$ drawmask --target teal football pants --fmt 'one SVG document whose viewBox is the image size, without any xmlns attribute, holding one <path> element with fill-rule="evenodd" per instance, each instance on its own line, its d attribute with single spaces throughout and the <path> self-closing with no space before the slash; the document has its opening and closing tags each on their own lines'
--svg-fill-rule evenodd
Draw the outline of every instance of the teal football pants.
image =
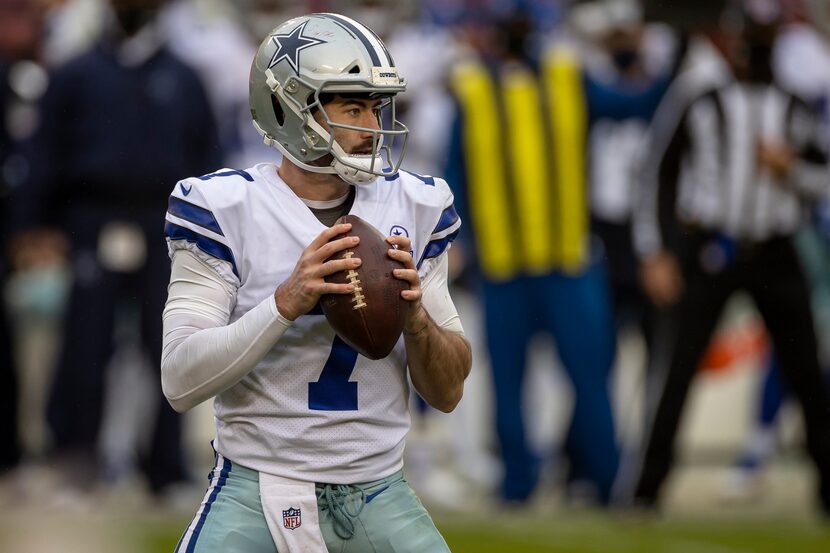
<svg viewBox="0 0 830 553">
<path fill-rule="evenodd" d="M 449 549 L 424 507 L 400 472 L 378 481 L 353 486 L 317 485 L 319 518 L 322 533 L 329 553 L 448 553 Z M 217 463 L 209 477 L 210 485 L 198 512 L 182 536 L 176 548 L 176 553 L 285 553 L 277 550 L 267 525 L 260 499 L 259 473 L 217 455 Z"/>
</svg>

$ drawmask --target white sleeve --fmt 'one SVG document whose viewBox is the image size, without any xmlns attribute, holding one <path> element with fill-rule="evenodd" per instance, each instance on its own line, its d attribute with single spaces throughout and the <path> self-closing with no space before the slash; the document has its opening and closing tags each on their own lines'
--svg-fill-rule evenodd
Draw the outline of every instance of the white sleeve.
<svg viewBox="0 0 830 553">
<path fill-rule="evenodd" d="M 228 324 L 236 296 L 236 290 L 215 270 L 189 250 L 175 250 L 172 256 L 171 278 L 163 318 L 163 345 L 161 365 L 163 392 L 174 409 L 183 412 L 231 387 L 248 374 L 274 345 L 291 323 L 278 313 L 273 295 L 267 298 L 232 324 Z"/>
<path fill-rule="evenodd" d="M 446 251 L 435 260 L 434 265 L 421 283 L 422 291 L 422 303 L 429 314 L 439 327 L 459 334 L 464 335 L 464 330 L 448 289 L 448 255 Z"/>
</svg>

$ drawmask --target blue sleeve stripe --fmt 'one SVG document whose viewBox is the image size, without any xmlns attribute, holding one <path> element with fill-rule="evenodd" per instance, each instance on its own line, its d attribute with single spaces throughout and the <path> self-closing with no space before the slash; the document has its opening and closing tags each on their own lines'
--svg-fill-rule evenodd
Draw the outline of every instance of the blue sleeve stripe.
<svg viewBox="0 0 830 553">
<path fill-rule="evenodd" d="M 443 231 L 450 227 L 458 221 L 459 216 L 455 209 L 454 205 L 452 205 L 443 211 L 435 228 L 433 231 L 433 234 Z"/>
<path fill-rule="evenodd" d="M 170 196 L 168 204 L 168 210 L 171 214 L 195 224 L 220 235 L 224 236 L 222 231 L 212 212 L 204 208 L 181 199 L 174 196 Z"/>
<path fill-rule="evenodd" d="M 228 170 L 214 173 L 198 177 L 197 176 L 198 180 L 207 181 L 215 177 L 240 176 L 249 182 L 254 182 L 253 178 L 250 174 L 245 171 L 241 170 Z"/>
<path fill-rule="evenodd" d="M 460 229 L 459 229 L 443 238 L 432 241 L 428 243 L 420 260 L 418 266 L 422 264 L 424 260 L 437 257 L 445 251 L 450 243 L 456 238 Z"/>
<path fill-rule="evenodd" d="M 199 234 L 191 230 L 166 221 L 165 228 L 165 236 L 172 240 L 179 240 L 183 239 L 195 244 L 202 251 L 214 257 L 229 262 L 231 265 L 234 273 L 238 278 L 239 275 L 233 254 L 229 247 L 214 240 Z"/>
</svg>

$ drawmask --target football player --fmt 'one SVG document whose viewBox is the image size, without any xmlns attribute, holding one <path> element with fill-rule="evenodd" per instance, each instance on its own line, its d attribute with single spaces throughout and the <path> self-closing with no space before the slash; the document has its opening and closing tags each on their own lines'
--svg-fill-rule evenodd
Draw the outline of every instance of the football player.
<svg viewBox="0 0 830 553">
<path fill-rule="evenodd" d="M 408 129 L 394 118 L 395 95 L 406 88 L 384 44 L 364 25 L 337 14 L 313 14 L 281 23 L 261 42 L 250 72 L 250 103 L 254 125 L 266 142 L 282 153 L 282 163 L 265 162 L 245 170 L 226 169 L 177 183 L 170 198 L 165 230 L 173 267 L 164 317 L 163 388 L 170 403 L 181 412 L 214 397 L 216 463 L 205 498 L 176 548 L 183 552 L 247 551 L 288 553 L 298 551 L 446 552 L 449 548 L 402 475 L 404 439 L 409 427 L 409 380 L 429 404 L 448 413 L 458 404 L 471 363 L 470 349 L 447 289 L 447 251 L 461 226 L 448 184 L 439 178 L 418 176 L 400 169 Z M 393 274 L 410 285 L 401 295 L 410 305 L 402 337 L 390 355 L 376 362 L 361 356 L 337 337 L 319 307 L 321 294 L 351 294 L 353 285 L 325 283 L 324 276 L 361 266 L 359 258 L 327 261 L 334 253 L 356 245 L 357 238 L 344 236 L 351 226 L 333 223 L 343 214 L 354 213 L 388 235 L 389 256 L 405 265 Z"/>
</svg>

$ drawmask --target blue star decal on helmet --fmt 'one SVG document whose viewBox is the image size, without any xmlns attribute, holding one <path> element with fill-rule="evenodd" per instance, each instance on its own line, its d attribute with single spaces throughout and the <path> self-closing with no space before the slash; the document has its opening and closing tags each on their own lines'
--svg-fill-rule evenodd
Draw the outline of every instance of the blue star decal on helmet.
<svg viewBox="0 0 830 553">
<path fill-rule="evenodd" d="M 326 43 L 326 41 L 314 38 L 303 36 L 302 33 L 308 22 L 307 20 L 286 35 L 275 34 L 270 36 L 278 48 L 271 59 L 268 67 L 271 68 L 284 59 L 289 63 L 296 73 L 299 73 L 299 57 L 300 51 L 306 48 L 320 44 Z"/>
</svg>

